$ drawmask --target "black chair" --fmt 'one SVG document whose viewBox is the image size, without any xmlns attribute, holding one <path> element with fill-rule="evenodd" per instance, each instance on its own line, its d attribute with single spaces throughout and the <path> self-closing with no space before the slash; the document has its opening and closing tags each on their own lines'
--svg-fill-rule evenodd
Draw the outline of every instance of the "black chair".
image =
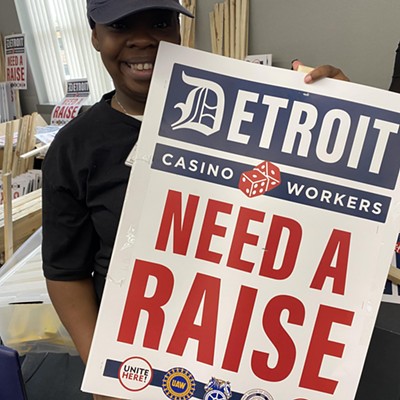
<svg viewBox="0 0 400 400">
<path fill-rule="evenodd" d="M 21 371 L 21 366 L 18 352 L 15 350 L 0 344 L 0 399 L 5 400 L 27 400 L 27 398 L 24 384 Z"/>
</svg>

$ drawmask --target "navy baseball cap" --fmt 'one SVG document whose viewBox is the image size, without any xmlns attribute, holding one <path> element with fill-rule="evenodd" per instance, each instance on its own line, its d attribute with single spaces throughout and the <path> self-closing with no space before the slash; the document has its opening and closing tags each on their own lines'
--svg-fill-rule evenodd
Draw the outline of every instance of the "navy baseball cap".
<svg viewBox="0 0 400 400">
<path fill-rule="evenodd" d="M 192 17 L 194 16 L 185 8 L 180 4 L 179 0 L 87 0 L 87 12 L 88 18 L 96 23 L 103 24 L 108 24 L 135 13 L 153 9 L 164 9 L 178 12 L 187 16 Z"/>
</svg>

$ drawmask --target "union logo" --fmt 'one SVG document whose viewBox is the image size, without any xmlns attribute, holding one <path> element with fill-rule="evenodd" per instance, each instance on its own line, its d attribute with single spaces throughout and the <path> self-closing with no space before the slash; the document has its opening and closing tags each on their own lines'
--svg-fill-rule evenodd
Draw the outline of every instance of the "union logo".
<svg viewBox="0 0 400 400">
<path fill-rule="evenodd" d="M 174 400 L 186 400 L 190 399 L 193 395 L 195 390 L 195 380 L 192 374 L 187 370 L 183 368 L 171 368 L 165 375 L 162 382 L 162 388 L 164 393 L 169 399 Z"/>
<path fill-rule="evenodd" d="M 232 395 L 231 387 L 229 381 L 225 381 L 212 377 L 209 381 L 204 387 L 206 392 L 203 398 L 205 400 L 229 400 Z"/>
<path fill-rule="evenodd" d="M 274 400 L 271 394 L 265 390 L 261 389 L 253 389 L 244 393 L 241 399 L 242 400 Z"/>
</svg>

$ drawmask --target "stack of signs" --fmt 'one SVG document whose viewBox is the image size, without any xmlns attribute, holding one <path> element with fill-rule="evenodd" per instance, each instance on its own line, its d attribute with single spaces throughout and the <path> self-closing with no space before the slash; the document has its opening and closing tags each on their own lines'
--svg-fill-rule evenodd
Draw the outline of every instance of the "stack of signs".
<svg viewBox="0 0 400 400">
<path fill-rule="evenodd" d="M 58 103 L 54 108 L 51 115 L 51 125 L 60 126 L 64 125 L 77 116 L 81 108 L 85 103 L 89 96 L 89 85 L 87 79 L 76 79 L 67 81 L 67 91 L 66 95 L 61 102 Z"/>
<path fill-rule="evenodd" d="M 12 179 L 11 190 L 13 200 L 32 192 L 42 187 L 42 174 L 41 170 L 33 169 L 22 174 L 17 176 Z M 4 203 L 3 183 L 0 181 L 0 205 Z"/>
<path fill-rule="evenodd" d="M 245 61 L 258 64 L 270 66 L 272 65 L 272 54 L 261 54 L 257 55 L 248 55 L 245 59 Z"/>
<path fill-rule="evenodd" d="M 26 74 L 27 66 L 26 59 L 25 38 L 25 34 L 15 34 L 4 37 L 5 51 L 5 60 L 6 76 L 6 80 L 12 84 L 15 89 L 27 89 L 27 78 Z"/>
<path fill-rule="evenodd" d="M 400 217 L 399 149 L 400 105 L 396 94 L 355 84 L 326 79 L 311 85 L 305 84 L 303 73 L 256 65 L 169 44 L 161 44 L 111 262 L 94 338 L 82 388 L 86 391 L 127 399 L 177 400 L 200 399 L 329 400 L 353 399 L 356 391 L 384 287 L 398 232 Z"/>
<path fill-rule="evenodd" d="M 15 91 L 12 85 L 12 83 L 8 82 L 0 82 L 0 123 L 10 121 L 17 118 L 18 110 L 17 100 Z"/>
</svg>

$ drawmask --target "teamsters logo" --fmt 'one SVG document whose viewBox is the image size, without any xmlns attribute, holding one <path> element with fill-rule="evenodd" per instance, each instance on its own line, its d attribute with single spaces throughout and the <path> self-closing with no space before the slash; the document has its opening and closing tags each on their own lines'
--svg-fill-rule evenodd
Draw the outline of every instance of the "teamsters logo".
<svg viewBox="0 0 400 400">
<path fill-rule="evenodd" d="M 164 393 L 169 399 L 174 400 L 186 400 L 190 399 L 193 395 L 195 391 L 195 380 L 192 374 L 187 370 L 183 368 L 171 368 L 165 375 L 162 382 L 162 388 Z"/>
<path fill-rule="evenodd" d="M 229 400 L 232 396 L 231 386 L 229 381 L 226 381 L 212 377 L 209 381 L 205 386 L 205 390 L 206 392 L 203 398 L 205 400 Z"/>
</svg>

